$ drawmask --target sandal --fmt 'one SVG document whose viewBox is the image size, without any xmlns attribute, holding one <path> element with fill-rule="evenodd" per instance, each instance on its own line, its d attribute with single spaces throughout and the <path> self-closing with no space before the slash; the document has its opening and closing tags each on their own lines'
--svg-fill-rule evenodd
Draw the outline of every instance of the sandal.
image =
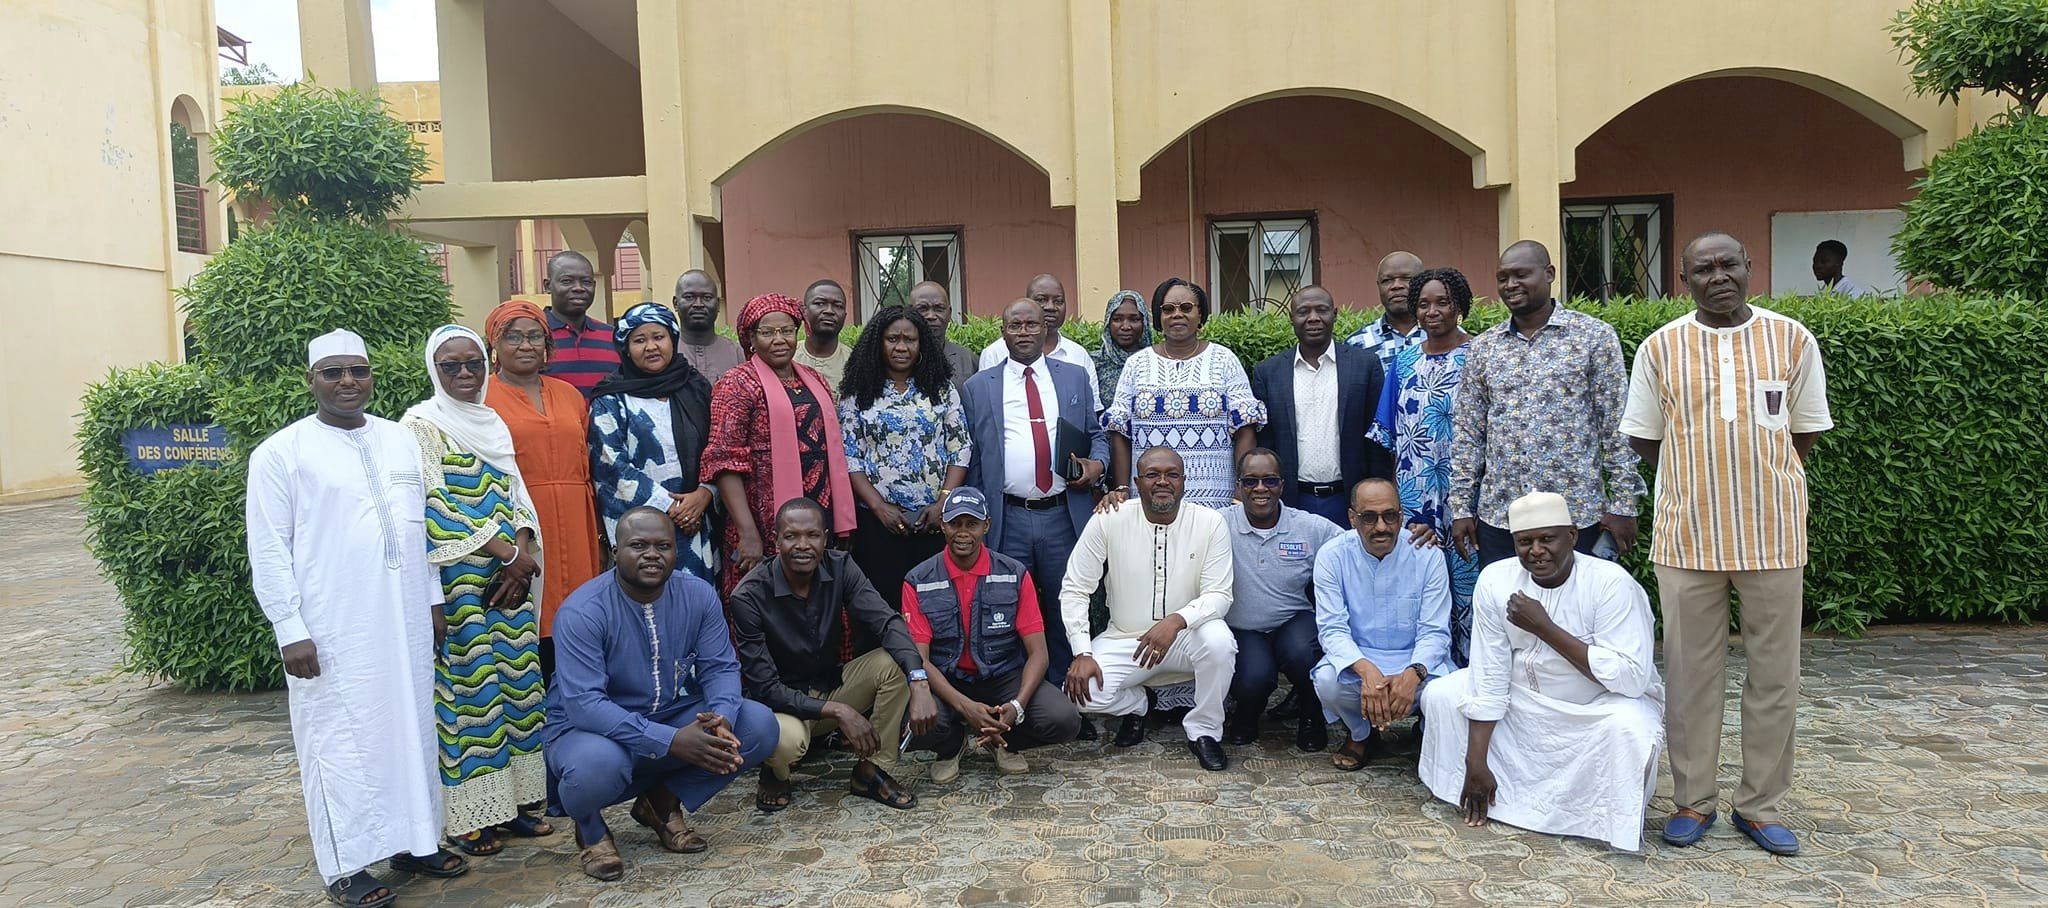
<svg viewBox="0 0 2048 908">
<path fill-rule="evenodd" d="M 347 908 L 382 908 L 395 901 L 395 891 L 366 871 L 360 871 L 354 875 L 327 885 L 325 889 L 329 901 Z"/>
<path fill-rule="evenodd" d="M 623 860 L 616 847 L 612 836 L 608 835 L 595 844 L 581 847 L 579 858 L 583 872 L 590 877 L 603 881 L 614 881 L 623 877 L 625 870 Z"/>
<path fill-rule="evenodd" d="M 1367 742 L 1348 739 L 1333 753 L 1331 759 L 1332 765 L 1337 769 L 1344 772 L 1356 772 L 1366 765 L 1368 758 Z"/>
<path fill-rule="evenodd" d="M 918 803 L 915 795 L 901 786 L 888 774 L 878 768 L 871 768 L 872 775 L 864 782 L 857 771 L 850 783 L 849 791 L 854 795 L 870 799 L 885 806 L 905 811 Z"/>
<path fill-rule="evenodd" d="M 708 849 L 708 842 L 690 829 L 686 817 L 679 807 L 672 806 L 665 819 L 648 794 L 644 794 L 636 799 L 630 811 L 630 816 L 637 822 L 656 832 L 664 849 L 673 853 L 684 854 L 702 853 Z"/>
<path fill-rule="evenodd" d="M 775 813 L 791 805 L 793 784 L 792 780 L 776 778 L 768 767 L 762 766 L 761 777 L 755 799 L 756 809 L 764 813 Z"/>
<path fill-rule="evenodd" d="M 503 850 L 504 843 L 494 828 L 482 828 L 463 835 L 446 837 L 447 842 L 467 854 L 480 857 L 494 855 Z"/>
<path fill-rule="evenodd" d="M 390 858 L 390 866 L 393 871 L 419 874 L 442 879 L 458 877 L 468 872 L 470 868 L 465 859 L 444 849 L 438 849 L 434 855 L 423 858 L 402 852 Z"/>
<path fill-rule="evenodd" d="M 522 812 L 511 821 L 494 827 L 501 836 L 521 838 L 540 838 L 552 835 L 555 831 L 554 827 L 543 818 Z"/>
</svg>

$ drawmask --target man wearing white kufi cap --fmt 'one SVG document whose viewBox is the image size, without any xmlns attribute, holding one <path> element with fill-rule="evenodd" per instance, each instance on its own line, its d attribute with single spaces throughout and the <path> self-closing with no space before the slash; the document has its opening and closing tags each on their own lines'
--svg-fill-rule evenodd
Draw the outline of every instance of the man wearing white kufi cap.
<svg viewBox="0 0 2048 908">
<path fill-rule="evenodd" d="M 1638 850 L 1646 804 L 1654 792 L 1663 737 L 1663 685 L 1653 662 L 1653 619 L 1646 594 L 1622 566 L 1573 551 L 1577 530 L 1563 496 L 1537 491 L 1512 502 L 1508 515 L 1517 557 L 1484 567 L 1475 586 L 1471 665 L 1423 688 L 1422 710 L 1428 722 L 1418 774 L 1434 795 L 1458 806 L 1469 826 L 1480 826 L 1489 818 L 1534 831 L 1599 839 L 1619 849 Z"/>
<path fill-rule="evenodd" d="M 337 330 L 309 342 L 307 381 L 318 410 L 263 440 L 250 457 L 246 511 L 249 552 L 257 600 L 274 627 L 286 671 L 292 729 L 317 865 L 333 899 L 345 905 L 386 905 L 393 892 L 365 869 L 389 856 L 394 870 L 446 877 L 468 869 L 460 857 L 440 850 L 441 799 L 433 709 L 433 666 L 443 632 L 442 587 L 426 558 L 425 509 L 418 445 L 403 427 L 364 412 L 374 386 L 364 341 L 352 332 Z"/>
</svg>

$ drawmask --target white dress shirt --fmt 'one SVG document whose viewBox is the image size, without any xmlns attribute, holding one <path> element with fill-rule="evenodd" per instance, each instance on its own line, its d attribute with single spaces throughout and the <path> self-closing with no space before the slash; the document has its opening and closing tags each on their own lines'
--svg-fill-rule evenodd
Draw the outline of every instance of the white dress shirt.
<svg viewBox="0 0 2048 908">
<path fill-rule="evenodd" d="M 1060 474 L 1057 446 L 1059 410 L 1057 396 L 1043 357 L 1029 367 L 1042 406 L 1047 440 L 1052 457 L 1052 487 L 1040 490 L 1036 484 L 1035 446 L 1024 383 L 1025 364 L 1008 357 L 1000 361 L 1003 372 L 1003 459 L 1005 471 L 1004 494 L 1030 499 L 1040 498 L 1064 492 L 1066 484 Z"/>
<path fill-rule="evenodd" d="M 1325 349 L 1319 362 L 1308 361 L 1297 344 L 1293 364 L 1294 406 L 1298 463 L 1294 479 L 1311 483 L 1335 482 L 1341 479 L 1338 431 L 1338 405 L 1339 383 L 1335 344 Z"/>
<path fill-rule="evenodd" d="M 1087 374 L 1088 391 L 1091 402 L 1091 415 L 1104 409 L 1099 395 L 1097 373 L 1093 357 L 1086 348 L 1071 339 L 1061 336 L 1058 345 L 1047 354 L 1054 359 L 1083 368 Z M 1014 362 L 1009 353 L 1006 343 L 999 338 L 982 350 L 979 361 L 979 370 L 985 370 L 1006 362 Z"/>
</svg>

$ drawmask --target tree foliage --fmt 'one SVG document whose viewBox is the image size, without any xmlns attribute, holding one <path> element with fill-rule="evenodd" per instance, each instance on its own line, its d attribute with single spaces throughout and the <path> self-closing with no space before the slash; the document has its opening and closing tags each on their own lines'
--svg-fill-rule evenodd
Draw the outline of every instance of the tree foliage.
<svg viewBox="0 0 2048 908">
<path fill-rule="evenodd" d="M 1889 30 L 1894 45 L 1910 63 L 1914 90 L 1954 103 L 1968 88 L 2009 97 L 2020 110 L 2032 115 L 2048 97 L 2048 3 L 2041 0 L 1918 0 L 1895 15 Z"/>
<path fill-rule="evenodd" d="M 307 214 L 319 217 L 373 222 L 393 212 L 417 187 L 428 166 L 426 151 L 404 124 L 389 116 L 381 99 L 360 92 L 331 90 L 307 83 L 295 83 L 272 94 L 244 96 L 216 133 L 214 151 L 219 183 L 239 195 L 253 195 L 272 202 L 281 218 Z"/>
<path fill-rule="evenodd" d="M 234 86 L 277 84 L 285 81 L 265 63 L 260 62 L 244 67 L 224 67 L 220 73 L 220 85 Z"/>
</svg>

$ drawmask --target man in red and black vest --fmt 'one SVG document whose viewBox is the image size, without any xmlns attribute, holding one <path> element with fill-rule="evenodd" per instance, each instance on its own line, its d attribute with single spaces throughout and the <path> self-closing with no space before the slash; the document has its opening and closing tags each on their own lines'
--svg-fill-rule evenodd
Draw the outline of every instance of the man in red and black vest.
<svg viewBox="0 0 2048 908">
<path fill-rule="evenodd" d="M 1044 623 L 1031 577 L 1019 562 L 987 548 L 982 542 L 988 528 L 988 501 L 980 490 L 968 485 L 947 494 L 940 511 L 948 548 L 907 573 L 901 600 L 911 637 L 922 654 L 939 707 L 935 727 L 910 743 L 913 749 L 931 749 L 941 756 L 931 773 L 932 782 L 943 784 L 956 780 L 967 733 L 973 731 L 976 745 L 989 748 L 1000 771 L 1019 774 L 1029 768 L 1019 751 L 1073 740 L 1080 727 L 1079 712 L 1057 685 L 1046 683 L 1047 655 Z"/>
</svg>

